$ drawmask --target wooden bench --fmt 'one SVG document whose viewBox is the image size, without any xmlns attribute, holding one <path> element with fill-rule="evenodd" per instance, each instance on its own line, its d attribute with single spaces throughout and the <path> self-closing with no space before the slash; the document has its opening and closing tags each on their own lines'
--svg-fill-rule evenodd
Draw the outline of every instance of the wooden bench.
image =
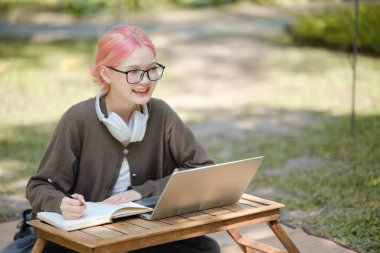
<svg viewBox="0 0 380 253">
<path fill-rule="evenodd" d="M 47 224 L 39 220 L 34 220 L 27 222 L 36 228 L 38 239 L 31 253 L 42 252 L 47 240 L 79 252 L 120 252 L 142 248 L 207 234 L 220 231 L 227 231 L 239 246 L 243 252 L 255 252 L 254 250 L 277 253 L 284 252 L 296 253 L 300 252 L 279 224 L 280 210 L 284 205 L 279 203 L 256 197 L 250 195 L 244 194 L 239 202 L 235 204 L 167 218 L 154 221 L 149 221 L 135 217 L 129 217 L 112 223 L 69 232 L 64 231 Z M 255 224 L 262 222 L 266 222 L 283 245 L 287 251 L 282 250 L 244 237 L 238 232 L 237 228 Z"/>
</svg>

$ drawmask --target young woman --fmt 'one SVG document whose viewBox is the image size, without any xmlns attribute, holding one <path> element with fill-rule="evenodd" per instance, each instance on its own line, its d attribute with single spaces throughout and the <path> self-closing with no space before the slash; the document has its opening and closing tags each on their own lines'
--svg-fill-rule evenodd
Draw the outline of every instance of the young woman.
<svg viewBox="0 0 380 253">
<path fill-rule="evenodd" d="M 63 115 L 54 132 L 37 172 L 28 182 L 26 195 L 32 206 L 34 213 L 41 211 L 52 211 L 60 213 L 67 219 L 79 219 L 86 208 L 85 201 L 102 201 L 109 204 L 133 201 L 160 194 L 174 169 L 189 169 L 210 164 L 214 162 L 174 111 L 163 101 L 152 97 L 157 81 L 162 77 L 165 67 L 156 61 L 156 52 L 153 43 L 140 28 L 129 26 L 119 26 L 106 33 L 98 42 L 93 75 L 101 87 L 96 97 L 79 103 L 73 106 Z M 211 253 L 220 252 L 218 244 L 212 239 L 206 236 L 193 238 L 134 251 L 132 252 L 207 252 Z M 55 181 L 73 196 L 73 199 L 56 190 L 48 183 L 48 179 Z M 47 247 L 59 247 L 54 244 Z"/>
</svg>

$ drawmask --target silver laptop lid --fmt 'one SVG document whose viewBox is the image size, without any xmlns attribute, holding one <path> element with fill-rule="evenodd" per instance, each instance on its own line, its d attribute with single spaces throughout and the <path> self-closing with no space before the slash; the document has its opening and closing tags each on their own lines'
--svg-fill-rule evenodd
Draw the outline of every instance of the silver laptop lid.
<svg viewBox="0 0 380 253">
<path fill-rule="evenodd" d="M 202 210 L 236 203 L 240 198 L 256 173 L 263 160 L 263 156 L 253 158 L 214 165 L 192 169 L 175 172 L 170 178 L 152 214 L 144 217 L 153 220 Z"/>
</svg>

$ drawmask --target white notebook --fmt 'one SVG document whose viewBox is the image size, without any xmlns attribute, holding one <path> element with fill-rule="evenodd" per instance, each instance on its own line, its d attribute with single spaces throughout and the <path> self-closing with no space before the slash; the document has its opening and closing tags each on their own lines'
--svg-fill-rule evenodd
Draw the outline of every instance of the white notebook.
<svg viewBox="0 0 380 253">
<path fill-rule="evenodd" d="M 83 214 L 81 218 L 77 219 L 69 220 L 64 218 L 61 214 L 54 212 L 41 212 L 37 213 L 37 218 L 42 220 L 58 228 L 60 228 L 66 231 L 70 231 L 93 226 L 109 223 L 111 223 L 114 218 L 117 218 L 134 215 L 152 211 L 152 209 L 138 204 L 133 202 L 124 203 L 116 205 L 101 203 L 103 202 L 86 202 L 87 207 Z"/>
</svg>

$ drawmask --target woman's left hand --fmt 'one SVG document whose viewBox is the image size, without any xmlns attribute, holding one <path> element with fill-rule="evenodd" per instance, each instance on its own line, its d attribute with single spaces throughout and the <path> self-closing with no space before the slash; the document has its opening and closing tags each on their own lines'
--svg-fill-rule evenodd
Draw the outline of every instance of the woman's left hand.
<svg viewBox="0 0 380 253">
<path fill-rule="evenodd" d="M 133 201 L 140 200 L 142 197 L 142 195 L 138 192 L 132 189 L 133 190 L 130 190 L 116 194 L 104 200 L 103 203 L 112 204 L 119 204 Z"/>
</svg>

